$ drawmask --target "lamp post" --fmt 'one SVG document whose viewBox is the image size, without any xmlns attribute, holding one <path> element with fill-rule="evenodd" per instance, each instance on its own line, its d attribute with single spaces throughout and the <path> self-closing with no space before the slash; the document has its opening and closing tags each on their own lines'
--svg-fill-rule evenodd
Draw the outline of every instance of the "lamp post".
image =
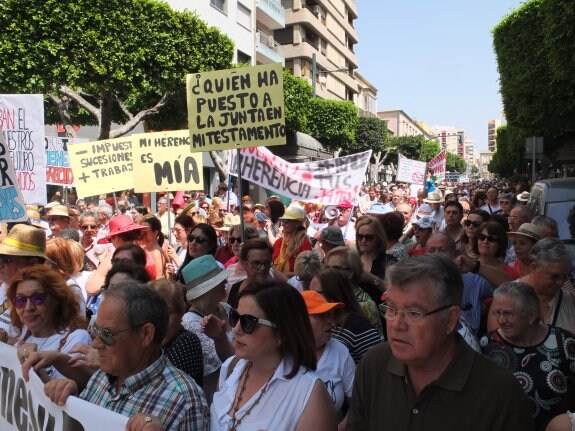
<svg viewBox="0 0 575 431">
<path fill-rule="evenodd" d="M 323 74 L 327 74 L 337 72 L 349 71 L 348 70 L 347 68 L 340 68 L 332 70 L 324 71 L 317 71 L 317 60 L 316 55 L 314 52 L 312 55 L 312 76 L 313 98 L 317 97 L 316 94 L 316 85 L 317 76 Z"/>
</svg>

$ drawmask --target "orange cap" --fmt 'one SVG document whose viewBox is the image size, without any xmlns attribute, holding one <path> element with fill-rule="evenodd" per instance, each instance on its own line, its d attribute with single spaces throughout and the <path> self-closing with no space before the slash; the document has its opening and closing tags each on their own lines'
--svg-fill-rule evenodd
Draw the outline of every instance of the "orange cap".
<svg viewBox="0 0 575 431">
<path fill-rule="evenodd" d="M 308 290 L 301 292 L 302 296 L 304 299 L 308 312 L 308 314 L 313 315 L 318 314 L 322 314 L 335 309 L 343 308 L 344 304 L 340 302 L 332 303 L 328 302 L 322 295 L 315 291 Z"/>
</svg>

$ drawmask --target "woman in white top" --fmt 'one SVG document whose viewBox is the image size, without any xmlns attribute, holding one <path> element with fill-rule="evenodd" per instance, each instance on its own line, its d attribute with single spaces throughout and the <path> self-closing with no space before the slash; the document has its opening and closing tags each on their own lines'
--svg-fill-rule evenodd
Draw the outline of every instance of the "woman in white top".
<svg viewBox="0 0 575 431">
<path fill-rule="evenodd" d="M 276 431 L 309 430 L 319 431 L 336 429 L 336 415 L 324 385 L 313 371 L 317 364 L 311 327 L 302 296 L 292 287 L 284 283 L 274 283 L 252 284 L 240 292 L 238 309 L 230 311 L 230 324 L 233 328 L 236 356 L 227 360 L 222 366 L 218 390 L 215 394 L 211 408 L 211 430 L 272 430 Z"/>
<path fill-rule="evenodd" d="M 24 361 L 33 351 L 52 351 L 64 353 L 68 353 L 77 345 L 91 343 L 91 337 L 85 329 L 87 325 L 86 321 L 80 317 L 78 299 L 76 294 L 60 273 L 43 265 L 33 265 L 21 269 L 12 279 L 7 291 L 7 296 L 12 305 L 10 313 L 12 324 L 20 334 L 16 342 L 20 359 Z M 44 368 L 48 378 L 63 377 L 54 367 Z"/>
<path fill-rule="evenodd" d="M 331 337 L 331 330 L 335 327 L 336 323 L 333 311 L 344 307 L 342 302 L 328 302 L 320 293 L 311 290 L 301 292 L 304 299 L 309 315 L 314 336 L 317 365 L 316 373 L 325 386 L 338 415 L 342 417 L 342 407 L 344 403 L 350 405 L 355 372 L 355 364 L 346 346 Z M 338 430 L 344 430 L 348 417 L 343 417 L 338 426 Z"/>
</svg>

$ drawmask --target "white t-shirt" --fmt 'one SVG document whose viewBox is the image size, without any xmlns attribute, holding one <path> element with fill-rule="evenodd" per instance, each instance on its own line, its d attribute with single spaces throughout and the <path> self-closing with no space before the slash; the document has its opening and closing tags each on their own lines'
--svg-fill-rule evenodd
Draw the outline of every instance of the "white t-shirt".
<svg viewBox="0 0 575 431">
<path fill-rule="evenodd" d="M 346 396 L 351 398 L 356 366 L 346 346 L 339 341 L 330 338 L 319 361 L 315 372 L 324 384 L 338 413 L 341 409 Z"/>
<path fill-rule="evenodd" d="M 296 427 L 311 395 L 314 386 L 318 379 L 316 372 L 301 370 L 291 379 L 287 379 L 283 376 L 291 371 L 291 359 L 284 359 L 279 365 L 267 386 L 267 390 L 260 399 L 261 389 L 252 396 L 236 413 L 236 418 L 242 418 L 240 425 L 236 429 L 240 431 L 266 430 L 271 431 L 293 431 Z M 241 359 L 237 362 L 230 376 L 226 379 L 229 365 L 234 357 L 230 357 L 221 367 L 218 390 L 214 395 L 210 410 L 210 431 L 230 430 L 232 419 L 228 413 L 232 407 L 241 377 L 248 364 L 247 360 Z"/>
</svg>

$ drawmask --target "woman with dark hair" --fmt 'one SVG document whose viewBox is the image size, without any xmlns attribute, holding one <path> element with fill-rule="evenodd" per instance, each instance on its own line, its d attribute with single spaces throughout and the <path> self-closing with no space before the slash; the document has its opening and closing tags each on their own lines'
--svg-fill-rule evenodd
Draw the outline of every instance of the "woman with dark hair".
<svg viewBox="0 0 575 431">
<path fill-rule="evenodd" d="M 165 239 L 162 233 L 162 228 L 161 221 L 155 216 L 150 214 L 143 217 L 145 218 L 139 223 L 146 228 L 143 232 L 139 242 L 140 246 L 145 250 L 148 256 L 150 256 L 155 268 L 155 275 L 154 279 L 166 278 L 166 269 L 167 257 L 162 247 Z M 152 262 L 148 262 L 149 265 Z"/>
<path fill-rule="evenodd" d="M 461 253 L 473 259 L 479 259 L 479 252 L 477 246 L 476 235 L 480 226 L 485 222 L 489 221 L 491 215 L 483 210 L 477 209 L 469 212 L 466 218 L 463 222 L 464 232 L 461 238 Z"/>
<path fill-rule="evenodd" d="M 387 248 L 386 253 L 394 258 L 394 260 L 398 262 L 408 258 L 408 254 L 404 244 L 399 241 L 403 233 L 404 221 L 404 217 L 402 213 L 397 211 L 393 211 L 376 217 L 382 225 L 387 239 Z"/>
<path fill-rule="evenodd" d="M 501 223 L 494 221 L 489 221 L 482 224 L 478 229 L 477 234 L 473 241 L 479 252 L 479 266 L 483 265 L 502 270 L 513 280 L 517 279 L 521 276 L 516 270 L 504 264 L 504 259 L 507 251 L 508 239 L 507 233 L 505 228 Z"/>
<path fill-rule="evenodd" d="M 146 254 L 143 248 L 136 244 L 132 243 L 127 243 L 120 246 L 115 249 L 112 255 L 112 264 L 123 261 L 127 261 L 132 262 L 136 264 L 145 268 L 147 263 Z"/>
<path fill-rule="evenodd" d="M 344 304 L 344 308 L 334 311 L 336 326 L 332 331 L 332 336 L 344 344 L 348 349 L 356 365 L 363 355 L 373 346 L 379 343 L 382 339 L 375 327 L 369 321 L 362 312 L 355 296 L 349 280 L 340 270 L 332 269 L 324 269 L 311 280 L 310 289 L 322 294 L 329 302 L 340 302 Z"/>
<path fill-rule="evenodd" d="M 177 277 L 178 281 L 185 284 L 185 282 L 181 274 L 181 271 L 189 262 L 198 257 L 206 255 L 210 255 L 214 256 L 217 249 L 217 234 L 214 228 L 210 225 L 206 223 L 197 223 L 190 234 L 187 238 L 188 242 L 187 253 Z M 223 270 L 223 265 L 219 264 L 221 267 Z"/>
<path fill-rule="evenodd" d="M 472 200 L 473 207 L 476 209 L 479 209 L 487 203 L 487 196 L 486 192 L 481 190 L 477 190 L 474 194 Z"/>
<path fill-rule="evenodd" d="M 335 412 L 324 385 L 314 372 L 317 365 L 313 334 L 305 303 L 298 291 L 284 283 L 251 284 L 241 292 L 237 310 L 231 310 L 229 320 L 234 332 L 235 357 L 229 359 L 222 365 L 218 391 L 211 406 L 211 430 L 244 430 L 267 429 L 276 431 L 289 430 L 333 430 L 337 428 Z"/>
<path fill-rule="evenodd" d="M 175 239 L 177 244 L 175 248 L 170 245 L 166 245 L 166 250 L 169 257 L 176 270 L 180 268 L 185 258 L 187 252 L 188 242 L 187 238 L 195 225 L 192 217 L 184 214 L 180 214 L 175 218 L 173 228 L 172 226 L 171 232 Z"/>
<path fill-rule="evenodd" d="M 50 351 L 68 353 L 78 344 L 86 344 L 91 342 L 91 337 L 85 329 L 87 325 L 85 320 L 81 317 L 77 296 L 60 273 L 43 265 L 33 265 L 22 268 L 10 281 L 7 291 L 7 299 L 11 302 L 10 317 L 12 325 L 19 335 L 16 342 L 19 356 L 22 361 L 26 360 L 31 352 Z M 48 377 L 63 377 L 56 369 L 50 367 L 45 370 Z"/>
<path fill-rule="evenodd" d="M 273 199 L 271 198 L 266 201 L 265 214 L 270 220 L 266 221 L 265 228 L 269 240 L 272 245 L 274 244 L 278 236 L 279 230 L 281 226 L 280 219 L 284 214 L 286 209 L 283 203 L 278 199 Z"/>
</svg>

